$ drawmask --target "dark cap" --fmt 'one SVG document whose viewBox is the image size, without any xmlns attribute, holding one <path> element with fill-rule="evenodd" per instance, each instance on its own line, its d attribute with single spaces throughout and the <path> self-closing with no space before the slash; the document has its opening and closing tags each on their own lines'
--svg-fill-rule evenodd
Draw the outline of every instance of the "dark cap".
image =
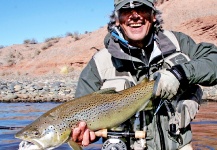
<svg viewBox="0 0 217 150">
<path fill-rule="evenodd" d="M 153 8 L 151 9 L 155 10 L 154 3 L 156 0 L 114 0 L 114 6 L 116 11 L 122 8 L 132 8 L 137 7 L 143 4 L 148 5 L 146 6 Z"/>
</svg>

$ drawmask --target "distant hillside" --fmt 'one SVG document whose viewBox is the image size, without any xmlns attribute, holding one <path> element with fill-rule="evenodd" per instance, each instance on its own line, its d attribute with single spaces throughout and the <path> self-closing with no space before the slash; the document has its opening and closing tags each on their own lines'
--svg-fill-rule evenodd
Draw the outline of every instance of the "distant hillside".
<svg viewBox="0 0 217 150">
<path fill-rule="evenodd" d="M 81 35 L 78 37 L 66 36 L 68 37 L 57 38 L 51 39 L 46 42 L 37 44 L 28 44 L 14 45 L 3 48 L 0 49 L 0 77 L 19 77 L 32 76 L 36 77 L 46 75 L 58 75 L 69 72 L 75 72 L 79 73 L 83 67 L 87 64 L 93 54 L 99 49 L 104 48 L 103 40 L 107 32 L 106 25 L 102 28 L 101 28 L 96 31 L 89 33 Z M 164 21 L 164 28 L 170 30 L 181 31 L 189 35 L 197 42 L 201 42 L 201 41 L 214 43 L 217 46 L 217 0 L 211 0 L 207 1 L 201 0 L 181 0 L 161 0 L 158 8 L 164 13 L 162 14 Z"/>
<path fill-rule="evenodd" d="M 162 15 L 164 20 L 164 28 L 166 29 L 184 32 L 185 33 L 189 35 L 197 42 L 209 42 L 213 43 L 217 46 L 217 0 L 206 0 L 208 1 L 200 0 L 161 0 L 161 1 L 165 2 L 158 7 L 163 13 Z"/>
</svg>

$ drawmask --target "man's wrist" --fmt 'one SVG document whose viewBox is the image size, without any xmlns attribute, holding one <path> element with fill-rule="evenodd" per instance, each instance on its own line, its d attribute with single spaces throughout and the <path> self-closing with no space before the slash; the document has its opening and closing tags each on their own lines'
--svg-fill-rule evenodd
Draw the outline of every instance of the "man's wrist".
<svg viewBox="0 0 217 150">
<path fill-rule="evenodd" d="M 184 86 L 189 84 L 189 82 L 183 69 L 181 66 L 182 65 L 176 65 L 171 68 L 169 69 L 166 69 L 171 72 L 178 80 L 179 81 L 181 86 Z"/>
</svg>

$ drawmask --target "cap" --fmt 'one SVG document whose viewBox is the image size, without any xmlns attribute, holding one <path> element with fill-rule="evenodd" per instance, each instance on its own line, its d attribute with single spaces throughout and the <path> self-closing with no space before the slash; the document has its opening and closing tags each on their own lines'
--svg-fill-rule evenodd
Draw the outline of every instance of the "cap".
<svg viewBox="0 0 217 150">
<path fill-rule="evenodd" d="M 132 8 L 137 7 L 143 4 L 144 4 L 150 7 L 155 10 L 154 3 L 156 0 L 114 0 L 114 6 L 116 11 L 120 9 L 121 8 Z"/>
</svg>

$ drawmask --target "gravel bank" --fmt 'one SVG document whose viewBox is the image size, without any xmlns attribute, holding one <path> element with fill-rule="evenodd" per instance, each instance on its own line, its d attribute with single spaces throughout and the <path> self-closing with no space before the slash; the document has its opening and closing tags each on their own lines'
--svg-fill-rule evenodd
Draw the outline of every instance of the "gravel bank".
<svg viewBox="0 0 217 150">
<path fill-rule="evenodd" d="M 78 79 L 78 74 L 76 75 L 69 74 L 67 75 L 62 75 L 54 76 L 56 75 L 42 77 L 32 78 L 27 77 L 11 78 L 13 77 L 6 78 L 2 78 L 0 82 L 0 102 L 64 102 L 73 99 Z M 214 86 L 210 87 L 203 87 L 204 94 L 203 95 L 203 99 L 206 100 L 212 100 L 216 101 L 217 99 L 217 86 Z"/>
<path fill-rule="evenodd" d="M 77 77 L 73 77 L 69 75 L 64 75 L 66 76 L 52 76 L 48 77 L 32 78 L 25 77 L 13 78 L 1 79 L 0 84 L 0 102 L 64 102 L 73 99 L 78 79 Z"/>
</svg>

